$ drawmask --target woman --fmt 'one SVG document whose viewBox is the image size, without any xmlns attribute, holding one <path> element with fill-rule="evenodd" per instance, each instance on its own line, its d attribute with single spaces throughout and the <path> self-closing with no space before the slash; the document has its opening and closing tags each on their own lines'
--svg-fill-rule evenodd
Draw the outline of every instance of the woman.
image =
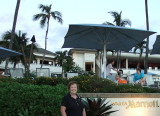
<svg viewBox="0 0 160 116">
<path fill-rule="evenodd" d="M 118 83 L 126 83 L 128 82 L 124 79 L 122 79 L 123 75 L 123 70 L 119 70 L 115 78 L 115 84 L 116 82 L 118 86 Z"/>
<path fill-rule="evenodd" d="M 61 105 L 61 112 L 62 116 L 86 116 L 85 108 L 82 102 L 81 101 L 80 97 L 76 94 L 78 89 L 78 83 L 76 81 L 72 81 L 68 84 L 68 88 L 70 92 L 70 93 L 67 94 L 67 95 L 63 97 Z"/>
<path fill-rule="evenodd" d="M 115 77 L 115 82 L 118 86 L 118 82 L 121 77 L 121 71 L 120 73 L 119 71 Z"/>
<path fill-rule="evenodd" d="M 115 63 L 113 59 L 107 66 L 106 69 L 106 76 L 108 79 L 111 74 L 109 73 L 111 73 L 111 69 L 117 72 L 118 74 L 118 69 L 117 71 L 114 67 L 113 69 L 114 62 Z"/>
<path fill-rule="evenodd" d="M 136 71 L 138 72 L 136 73 L 135 74 L 133 80 L 135 84 L 141 84 L 141 85 L 145 84 L 146 79 L 145 78 L 143 73 L 141 73 L 141 69 L 139 68 L 138 67 Z"/>
</svg>

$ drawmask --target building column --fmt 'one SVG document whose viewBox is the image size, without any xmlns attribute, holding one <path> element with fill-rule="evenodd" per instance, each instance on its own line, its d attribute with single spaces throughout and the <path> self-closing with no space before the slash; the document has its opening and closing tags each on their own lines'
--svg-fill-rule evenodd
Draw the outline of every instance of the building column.
<svg viewBox="0 0 160 116">
<path fill-rule="evenodd" d="M 38 58 L 37 60 L 37 64 L 40 64 L 40 59 Z"/>
<path fill-rule="evenodd" d="M 93 71 L 95 74 L 95 62 L 93 62 Z"/>
<path fill-rule="evenodd" d="M 128 69 L 128 58 L 126 58 L 126 69 Z"/>
<path fill-rule="evenodd" d="M 85 69 L 86 69 L 85 63 L 86 65 L 85 60 L 85 54 L 83 52 L 83 70 L 86 71 Z"/>
</svg>

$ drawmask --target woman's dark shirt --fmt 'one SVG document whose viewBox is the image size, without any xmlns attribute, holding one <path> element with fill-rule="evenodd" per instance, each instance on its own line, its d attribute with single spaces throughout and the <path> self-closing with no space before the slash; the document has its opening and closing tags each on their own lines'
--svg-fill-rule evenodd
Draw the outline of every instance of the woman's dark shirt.
<svg viewBox="0 0 160 116">
<path fill-rule="evenodd" d="M 61 106 L 65 106 L 66 108 L 66 112 L 67 116 L 82 116 L 83 112 L 84 105 L 83 104 L 81 101 L 80 97 L 76 96 L 78 97 L 75 99 L 73 97 L 72 98 L 70 94 L 67 94 L 67 95 L 63 97 L 62 101 Z"/>
</svg>

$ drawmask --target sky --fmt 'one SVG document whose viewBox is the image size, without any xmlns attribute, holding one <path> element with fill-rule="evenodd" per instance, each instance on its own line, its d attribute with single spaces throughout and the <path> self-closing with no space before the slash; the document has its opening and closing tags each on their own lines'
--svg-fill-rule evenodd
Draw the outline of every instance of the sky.
<svg viewBox="0 0 160 116">
<path fill-rule="evenodd" d="M 45 37 L 46 27 L 42 28 L 40 26 L 39 20 L 37 21 L 33 21 L 33 15 L 37 14 L 41 12 L 42 11 L 38 8 L 39 4 L 48 5 L 52 4 L 52 11 L 60 11 L 62 14 L 63 22 L 64 20 L 63 24 L 60 24 L 56 21 L 52 19 L 50 21 L 50 25 L 49 29 L 48 36 L 47 50 L 54 52 L 56 51 L 63 50 L 65 49 L 61 49 L 61 48 L 64 42 L 64 38 L 68 30 L 69 24 L 101 24 L 106 21 L 110 22 L 114 22 L 112 16 L 107 12 L 111 11 L 115 11 L 119 12 L 122 11 L 122 19 L 130 19 L 132 23 L 131 28 L 146 29 L 145 6 L 145 0 L 21 0 L 18 16 L 16 28 L 17 33 L 20 29 L 23 33 L 27 33 L 27 37 L 30 38 L 34 35 L 39 46 L 40 47 L 44 48 Z M 1 40 L 3 34 L 7 31 L 11 30 L 12 29 L 14 14 L 16 6 L 17 0 L 2 0 L 0 6 L 0 38 Z M 159 4 L 160 4 L 160 0 L 148 0 L 148 5 L 149 21 L 150 31 L 158 32 L 150 37 L 149 43 L 149 48 L 151 49 L 155 41 L 156 37 L 156 35 L 160 34 L 160 17 L 159 13 L 160 9 Z"/>
</svg>

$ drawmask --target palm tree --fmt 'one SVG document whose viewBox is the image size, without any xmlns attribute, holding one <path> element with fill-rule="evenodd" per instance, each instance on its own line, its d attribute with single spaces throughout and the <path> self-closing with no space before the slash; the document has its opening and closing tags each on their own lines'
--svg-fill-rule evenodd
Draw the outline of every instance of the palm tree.
<svg viewBox="0 0 160 116">
<path fill-rule="evenodd" d="M 128 25 L 131 26 L 131 21 L 128 19 L 122 19 L 122 11 L 119 13 L 115 11 L 109 11 L 111 12 L 107 12 L 111 14 L 111 15 L 114 19 L 113 23 L 107 22 L 107 21 L 103 23 L 103 24 L 115 26 L 119 26 L 124 27 Z M 121 51 L 117 51 L 117 70 L 119 66 L 120 69 L 120 59 L 118 55 L 119 53 L 121 56 Z"/>
<path fill-rule="evenodd" d="M 12 32 L 10 41 L 9 45 L 9 49 L 12 49 L 12 46 L 15 33 L 16 25 L 18 14 L 20 3 L 21 0 L 17 0 L 17 3 L 15 11 L 13 24 L 12 28 Z M 8 58 L 6 59 L 5 70 L 6 70 L 8 66 L 9 59 Z"/>
<path fill-rule="evenodd" d="M 64 72 L 66 72 L 73 68 L 74 64 L 73 59 L 72 57 L 68 56 L 68 51 L 66 50 L 64 51 L 58 51 L 54 54 L 56 54 L 55 60 L 57 61 L 57 65 L 58 63 L 61 67 L 62 65 L 62 75 L 64 78 Z"/>
<path fill-rule="evenodd" d="M 9 48 L 10 43 L 11 39 L 12 33 L 11 31 L 9 31 L 5 32 L 2 36 L 2 41 L 0 41 L 0 45 L 6 48 Z M 15 33 L 14 34 L 14 38 L 12 42 L 12 50 L 19 52 L 21 52 L 21 49 L 19 49 L 18 35 Z M 16 56 L 18 57 L 11 57 L 9 60 L 9 61 L 14 63 L 13 69 L 14 68 L 15 68 L 17 63 L 20 61 L 20 56 Z"/>
<path fill-rule="evenodd" d="M 30 52 L 29 52 L 31 48 L 31 44 L 27 44 L 28 42 L 28 38 L 26 37 L 27 35 L 26 33 L 22 33 L 20 30 L 18 34 L 16 33 L 14 33 L 14 38 L 13 42 L 12 47 L 13 50 L 19 52 L 23 54 L 23 56 L 11 57 L 9 61 L 13 62 L 14 64 L 14 68 L 17 66 L 15 65 L 21 61 L 22 63 L 25 67 L 25 71 L 28 72 L 29 72 L 28 63 L 30 62 L 28 62 L 29 60 Z M 0 41 L 0 45 L 6 48 L 9 48 L 9 44 L 11 37 L 12 34 L 11 31 L 8 31 L 4 33 L 2 37 L 2 41 Z M 33 49 L 37 49 L 37 45 L 35 43 L 33 46 Z M 32 57 L 33 55 L 32 59 L 32 61 L 34 57 L 32 52 Z"/>
<path fill-rule="evenodd" d="M 148 57 L 149 43 L 149 36 L 147 39 L 146 47 L 146 51 L 145 64 L 145 68 L 144 73 L 147 74 L 148 62 Z M 146 19 L 146 25 L 148 31 L 149 29 L 149 23 L 148 10 L 148 2 L 149 1 L 145 0 L 145 5 Z"/>
<path fill-rule="evenodd" d="M 109 11 L 111 12 L 107 12 L 111 14 L 111 15 L 114 19 L 114 22 L 113 20 L 114 24 L 106 21 L 107 22 L 102 23 L 107 25 L 118 26 L 125 27 L 127 25 L 131 26 L 131 21 L 128 19 L 122 19 L 122 11 L 119 13 L 115 11 Z"/>
<path fill-rule="evenodd" d="M 40 25 L 42 29 L 45 25 L 47 22 L 47 28 L 45 38 L 45 48 L 42 61 L 41 68 L 42 68 L 44 60 L 45 54 L 46 54 L 47 44 L 47 38 L 49 27 L 50 20 L 51 16 L 54 20 L 56 20 L 60 23 L 62 24 L 63 22 L 61 13 L 59 11 L 55 11 L 53 12 L 51 8 L 52 8 L 52 5 L 47 6 L 45 5 L 40 4 L 39 6 L 39 10 L 40 8 L 42 13 L 37 14 L 33 16 L 33 20 L 35 21 L 41 19 L 40 21 Z"/>
<path fill-rule="evenodd" d="M 134 53 L 139 49 L 140 52 L 139 59 L 137 66 L 137 68 L 140 67 L 140 62 L 142 55 L 143 52 L 146 47 L 145 43 L 146 45 L 146 41 L 142 41 L 141 43 L 137 44 L 134 48 Z"/>
</svg>

